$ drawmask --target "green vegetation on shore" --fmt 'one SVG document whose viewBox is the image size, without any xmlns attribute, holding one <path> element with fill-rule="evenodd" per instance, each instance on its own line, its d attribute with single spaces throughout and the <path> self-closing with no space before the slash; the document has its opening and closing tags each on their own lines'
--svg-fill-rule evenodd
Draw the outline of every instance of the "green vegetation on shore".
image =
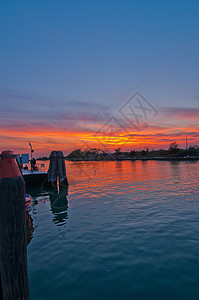
<svg viewBox="0 0 199 300">
<path fill-rule="evenodd" d="M 177 143 L 173 141 L 167 151 L 163 149 L 157 150 L 149 150 L 147 149 L 138 151 L 134 150 L 127 152 L 122 151 L 120 148 L 116 149 L 114 153 L 109 153 L 105 150 L 95 148 L 84 151 L 80 149 L 75 150 L 70 153 L 67 157 L 68 160 L 78 161 L 87 160 L 85 161 L 92 160 L 90 161 L 101 160 L 140 160 L 148 160 L 152 159 L 167 160 L 175 160 L 182 159 L 180 160 L 193 159 L 199 159 L 199 146 L 191 146 L 187 149 L 180 149 Z"/>
</svg>

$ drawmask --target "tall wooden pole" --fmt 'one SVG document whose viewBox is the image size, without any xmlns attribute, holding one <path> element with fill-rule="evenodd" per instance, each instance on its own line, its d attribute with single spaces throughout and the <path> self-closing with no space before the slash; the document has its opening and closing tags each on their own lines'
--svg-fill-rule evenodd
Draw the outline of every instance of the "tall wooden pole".
<svg viewBox="0 0 199 300">
<path fill-rule="evenodd" d="M 22 299 L 25 300 L 29 299 L 28 272 L 27 274 L 27 257 L 26 234 L 26 221 L 25 198 L 25 184 L 15 158 L 12 151 L 4 151 L 1 156 L 0 163 L 0 282 L 0 287 L 1 299 L 6 300 Z"/>
</svg>

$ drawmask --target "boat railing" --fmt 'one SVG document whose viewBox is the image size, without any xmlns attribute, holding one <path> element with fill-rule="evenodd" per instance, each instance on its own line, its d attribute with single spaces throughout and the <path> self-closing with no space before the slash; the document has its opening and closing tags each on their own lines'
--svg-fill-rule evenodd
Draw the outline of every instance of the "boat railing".
<svg viewBox="0 0 199 300">
<path fill-rule="evenodd" d="M 45 172 L 46 171 L 45 166 L 46 165 L 42 163 L 38 163 L 34 166 L 33 170 L 36 171 L 40 171 Z M 26 170 L 31 170 L 31 164 L 25 164 L 24 166 L 23 164 L 23 169 Z"/>
<path fill-rule="evenodd" d="M 36 166 L 38 169 L 38 171 L 42 171 L 45 172 L 45 164 L 41 163 L 38 164 L 37 162 Z"/>
</svg>

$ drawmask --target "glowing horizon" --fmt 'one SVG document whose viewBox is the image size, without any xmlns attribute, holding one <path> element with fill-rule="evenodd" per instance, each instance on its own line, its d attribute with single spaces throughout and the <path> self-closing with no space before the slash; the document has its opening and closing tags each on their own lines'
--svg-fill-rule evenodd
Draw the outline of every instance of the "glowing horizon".
<svg viewBox="0 0 199 300">
<path fill-rule="evenodd" d="M 54 150 L 62 150 L 66 155 L 76 149 L 96 148 L 105 149 L 110 152 L 117 148 L 120 148 L 125 151 L 144 149 L 168 149 L 170 144 L 174 141 L 178 143 L 181 148 L 185 148 L 186 144 L 185 140 L 187 135 L 189 145 L 199 145 L 199 127 L 196 122 L 199 115 L 199 111 L 194 110 L 194 114 L 190 114 L 190 110 L 180 109 L 178 114 L 175 108 L 175 124 L 168 124 L 167 113 L 165 114 L 164 110 L 160 111 L 158 116 L 146 125 L 145 127 L 138 130 L 133 129 L 131 125 L 124 127 L 125 132 L 118 132 L 111 134 L 102 130 L 104 125 L 93 121 L 86 124 L 86 122 L 81 130 L 81 122 L 78 129 L 72 127 L 67 129 L 60 126 L 60 128 L 51 126 L 41 126 L 40 123 L 36 126 L 36 124 L 32 125 L 27 125 L 22 122 L 15 127 L 6 128 L 6 126 L 1 126 L 0 135 L 0 151 L 11 149 L 16 153 L 29 153 L 29 142 L 31 142 L 35 150 L 34 157 L 49 156 L 50 152 Z M 170 110 L 171 116 L 173 110 Z M 107 125 L 107 121 L 103 123 Z"/>
</svg>

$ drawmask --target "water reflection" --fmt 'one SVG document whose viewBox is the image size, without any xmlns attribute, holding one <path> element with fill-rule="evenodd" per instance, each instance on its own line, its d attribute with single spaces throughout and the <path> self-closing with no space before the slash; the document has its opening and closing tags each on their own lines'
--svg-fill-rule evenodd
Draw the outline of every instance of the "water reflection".
<svg viewBox="0 0 199 300">
<path fill-rule="evenodd" d="M 53 221 L 57 226 L 61 226 L 65 224 L 68 217 L 67 208 L 68 210 L 68 202 L 67 198 L 68 194 L 68 188 L 66 185 L 65 187 L 61 187 L 58 191 L 56 188 L 50 188 L 43 190 L 41 190 L 41 188 L 34 187 L 30 188 L 27 189 L 27 193 L 31 195 L 33 199 L 32 202 L 31 213 L 33 216 L 33 218 L 36 218 L 36 214 L 38 213 L 37 205 L 42 204 L 49 203 L 50 201 L 51 211 L 53 215 Z"/>
<path fill-rule="evenodd" d="M 67 198 L 68 192 L 68 187 L 62 187 L 58 192 L 56 189 L 50 190 L 48 192 L 50 199 L 51 206 L 51 210 L 54 216 L 53 218 L 53 222 L 58 226 L 61 226 L 65 224 L 68 217 L 67 209 L 68 207 L 68 202 Z"/>
<path fill-rule="evenodd" d="M 123 171 L 123 161 L 116 161 L 116 171 L 120 173 L 120 175 Z"/>
<path fill-rule="evenodd" d="M 33 200 L 34 200 L 39 196 L 45 194 L 46 194 L 46 190 L 45 192 L 42 187 L 30 187 L 26 189 L 26 192 L 32 196 Z"/>
<path fill-rule="evenodd" d="M 33 237 L 33 230 L 34 232 L 33 224 L 33 220 L 28 211 L 26 209 L 26 227 L 27 241 L 27 245 L 28 245 Z"/>
</svg>

